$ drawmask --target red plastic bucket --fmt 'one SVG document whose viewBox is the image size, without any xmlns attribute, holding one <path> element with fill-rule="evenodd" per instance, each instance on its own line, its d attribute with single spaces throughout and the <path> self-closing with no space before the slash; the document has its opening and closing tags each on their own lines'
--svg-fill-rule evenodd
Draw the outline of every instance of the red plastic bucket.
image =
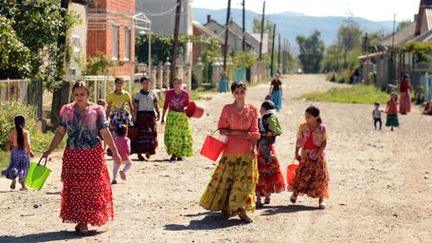
<svg viewBox="0 0 432 243">
<path fill-rule="evenodd" d="M 217 139 L 210 135 L 209 134 L 206 138 L 201 150 L 200 154 L 210 159 L 211 160 L 216 161 L 224 149 L 225 145 L 225 143 Z"/>
<path fill-rule="evenodd" d="M 190 102 L 189 102 L 185 110 L 186 115 L 189 117 L 200 118 L 203 116 L 204 112 L 204 108 L 201 107 L 194 102 L 192 101 Z"/>
<path fill-rule="evenodd" d="M 298 165 L 296 164 L 290 164 L 289 166 L 288 164 L 287 171 L 287 181 L 289 186 L 293 186 L 295 177 L 296 175 L 296 170 L 298 167 Z"/>
</svg>

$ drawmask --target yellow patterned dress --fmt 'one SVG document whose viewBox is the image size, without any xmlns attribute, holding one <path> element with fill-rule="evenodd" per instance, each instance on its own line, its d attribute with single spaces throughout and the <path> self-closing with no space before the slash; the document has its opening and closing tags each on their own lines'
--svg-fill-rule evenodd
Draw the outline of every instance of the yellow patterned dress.
<svg viewBox="0 0 432 243">
<path fill-rule="evenodd" d="M 251 211 L 255 211 L 255 200 L 256 202 L 255 190 L 259 175 L 255 150 L 256 139 L 259 139 L 258 124 L 258 110 L 252 105 L 248 105 L 240 112 L 235 109 L 233 105 L 226 105 L 222 111 L 218 125 L 219 129 L 228 129 L 248 131 L 249 136 L 229 136 L 226 146 L 221 159 L 213 174 L 209 183 L 200 201 L 200 205 L 207 210 L 216 211 L 225 211 L 232 213 L 241 208 Z"/>
</svg>

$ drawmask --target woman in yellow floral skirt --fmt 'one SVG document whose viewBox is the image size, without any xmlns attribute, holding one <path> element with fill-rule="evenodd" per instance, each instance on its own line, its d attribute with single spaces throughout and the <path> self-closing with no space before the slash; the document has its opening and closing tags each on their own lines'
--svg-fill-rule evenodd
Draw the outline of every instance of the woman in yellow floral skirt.
<svg viewBox="0 0 432 243">
<path fill-rule="evenodd" d="M 254 211 L 256 198 L 255 193 L 256 184 L 258 180 L 258 170 L 255 149 L 256 142 L 260 136 L 258 130 L 258 112 L 256 107 L 246 104 L 246 85 L 242 82 L 232 84 L 231 89 L 236 102 L 224 106 L 219 120 L 218 127 L 222 135 L 226 135 L 228 139 L 222 158 L 214 172 L 210 181 L 200 201 L 200 205 L 207 210 L 216 211 L 221 211 L 227 217 L 238 215 L 243 222 L 247 223 L 251 223 L 252 219 L 247 215 L 247 211 Z"/>
</svg>

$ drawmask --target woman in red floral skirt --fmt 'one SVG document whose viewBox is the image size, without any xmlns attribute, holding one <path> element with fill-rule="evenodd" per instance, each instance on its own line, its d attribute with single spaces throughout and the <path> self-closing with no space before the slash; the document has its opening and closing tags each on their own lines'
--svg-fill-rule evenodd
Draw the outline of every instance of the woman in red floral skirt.
<svg viewBox="0 0 432 243">
<path fill-rule="evenodd" d="M 63 156 L 63 163 L 61 177 L 63 184 L 63 189 L 61 195 L 61 207 L 60 216 L 64 222 L 77 223 L 75 231 L 84 234 L 88 233 L 88 224 L 99 226 L 105 224 L 109 219 L 113 219 L 113 202 L 110 181 L 101 143 L 101 135 L 105 142 L 113 152 L 113 158 L 116 163 L 122 163 L 109 130 L 109 125 L 106 119 L 104 108 L 96 104 L 89 102 L 89 91 L 84 82 L 77 82 L 73 87 L 72 91 L 74 99 L 73 103 L 67 104 L 62 107 L 60 113 L 60 124 L 56 131 L 55 135 L 48 150 L 44 152 L 43 157 L 48 157 L 51 152 L 57 147 L 67 132 L 68 136 L 67 143 Z"/>
</svg>

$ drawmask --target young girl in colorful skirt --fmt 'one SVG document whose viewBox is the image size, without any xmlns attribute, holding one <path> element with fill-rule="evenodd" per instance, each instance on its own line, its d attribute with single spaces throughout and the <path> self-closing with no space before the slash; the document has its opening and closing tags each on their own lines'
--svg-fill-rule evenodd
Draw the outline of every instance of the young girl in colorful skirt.
<svg viewBox="0 0 432 243">
<path fill-rule="evenodd" d="M 34 155 L 31 148 L 29 131 L 25 130 L 25 120 L 24 116 L 19 115 L 14 118 L 15 129 L 14 129 L 9 132 L 8 141 L 12 148 L 10 158 L 10 162 L 7 168 L 2 172 L 7 178 L 12 180 L 10 187 L 11 189 L 15 189 L 16 185 L 16 180 L 18 177 L 18 180 L 21 185 L 21 191 L 27 190 L 25 184 L 25 180 L 29 169 L 30 163 L 30 157 L 33 159 Z"/>
<path fill-rule="evenodd" d="M 134 97 L 134 111 L 132 119 L 134 123 L 134 126 L 137 130 L 137 136 L 132 141 L 131 150 L 132 148 L 132 153 L 138 153 L 138 160 L 144 160 L 143 154 L 145 154 L 146 159 L 150 159 L 150 156 L 156 154 L 156 149 L 158 145 L 157 136 L 157 122 L 160 118 L 159 100 L 157 95 L 155 91 L 150 89 L 151 84 L 151 80 L 147 77 L 141 77 L 140 81 L 142 88 Z"/>
<path fill-rule="evenodd" d="M 165 100 L 162 115 L 161 123 L 163 124 L 166 111 L 168 110 L 167 122 L 166 122 L 164 139 L 167 152 L 171 156 L 170 161 L 178 160 L 179 161 L 183 160 L 183 157 L 188 157 L 193 155 L 193 141 L 188 119 L 185 113 L 185 108 L 190 101 L 189 95 L 187 91 L 182 89 L 182 80 L 177 78 L 173 80 L 174 88 L 167 91 L 165 96 Z"/>
<path fill-rule="evenodd" d="M 233 95 L 235 99 L 234 103 L 225 105 L 219 119 L 218 126 L 220 133 L 228 137 L 226 145 L 221 159 L 200 201 L 200 205 L 207 210 L 216 211 L 221 211 L 227 217 L 238 215 L 243 222 L 247 223 L 251 223 L 252 219 L 247 215 L 247 211 L 254 211 L 256 198 L 255 194 L 256 184 L 258 180 L 258 170 L 255 149 L 257 140 L 260 136 L 258 129 L 258 111 L 253 105 L 247 104 L 245 100 L 246 94 L 246 85 L 242 82 L 232 84 L 231 89 Z"/>
<path fill-rule="evenodd" d="M 123 170 L 120 171 L 120 176 L 122 180 L 126 180 L 126 172 L 131 168 L 132 164 L 132 162 L 129 157 L 131 150 L 131 143 L 130 139 L 126 136 L 127 134 L 127 125 L 123 124 L 116 127 L 116 135 L 117 135 L 114 139 L 115 144 L 122 161 L 122 164 L 124 164 Z M 119 169 L 121 164 L 115 163 L 113 163 L 113 177 L 112 184 L 117 184 L 117 180 L 116 180 L 118 172 Z"/>
<path fill-rule="evenodd" d="M 64 222 L 72 223 L 76 223 L 75 231 L 84 234 L 88 234 L 88 224 L 99 226 L 114 218 L 112 191 L 107 167 L 101 143 L 101 136 L 111 150 L 114 162 L 119 164 L 122 162 L 109 130 L 109 125 L 103 107 L 89 101 L 89 90 L 84 82 L 78 82 L 73 85 L 72 92 L 75 101 L 65 105 L 60 109 L 60 122 L 50 146 L 48 150 L 44 152 L 43 157 L 47 158 L 56 147 L 60 144 L 66 133 L 68 134 L 67 144 L 64 150 L 61 177 L 63 184 L 63 189 L 61 193 L 61 205 L 60 216 Z"/>
<path fill-rule="evenodd" d="M 292 186 L 287 189 L 292 192 L 290 199 L 291 203 L 295 203 L 298 195 L 305 194 L 310 197 L 315 198 L 319 198 L 319 209 L 325 209 L 324 199 L 329 197 L 328 185 L 329 181 L 329 175 L 327 169 L 326 157 L 324 152 L 327 142 L 327 134 L 326 129 L 322 122 L 319 109 L 311 105 L 305 112 L 305 123 L 301 124 L 298 130 L 295 152 L 295 158 L 299 161 L 299 165 L 296 171 L 296 175 Z"/>
<path fill-rule="evenodd" d="M 399 126 L 398 115 L 398 107 L 397 109 L 398 104 L 397 100 L 398 98 L 396 93 L 392 93 L 390 97 L 390 99 L 387 103 L 386 112 L 387 113 L 386 120 L 386 125 L 387 127 L 391 127 L 391 131 L 395 130 L 394 129 L 394 127 L 398 127 Z"/>
<path fill-rule="evenodd" d="M 257 207 L 262 207 L 261 197 L 265 197 L 264 204 L 270 204 L 270 197 L 271 193 L 278 193 L 284 190 L 285 186 L 284 179 L 280 169 L 280 164 L 276 156 L 274 144 L 277 136 L 281 135 L 282 131 L 280 123 L 276 113 L 274 105 L 272 101 L 267 100 L 262 103 L 260 111 L 261 117 L 259 120 L 259 130 L 261 137 L 258 141 L 258 161 L 259 179 L 256 188 L 257 201 L 256 204 Z"/>
</svg>

